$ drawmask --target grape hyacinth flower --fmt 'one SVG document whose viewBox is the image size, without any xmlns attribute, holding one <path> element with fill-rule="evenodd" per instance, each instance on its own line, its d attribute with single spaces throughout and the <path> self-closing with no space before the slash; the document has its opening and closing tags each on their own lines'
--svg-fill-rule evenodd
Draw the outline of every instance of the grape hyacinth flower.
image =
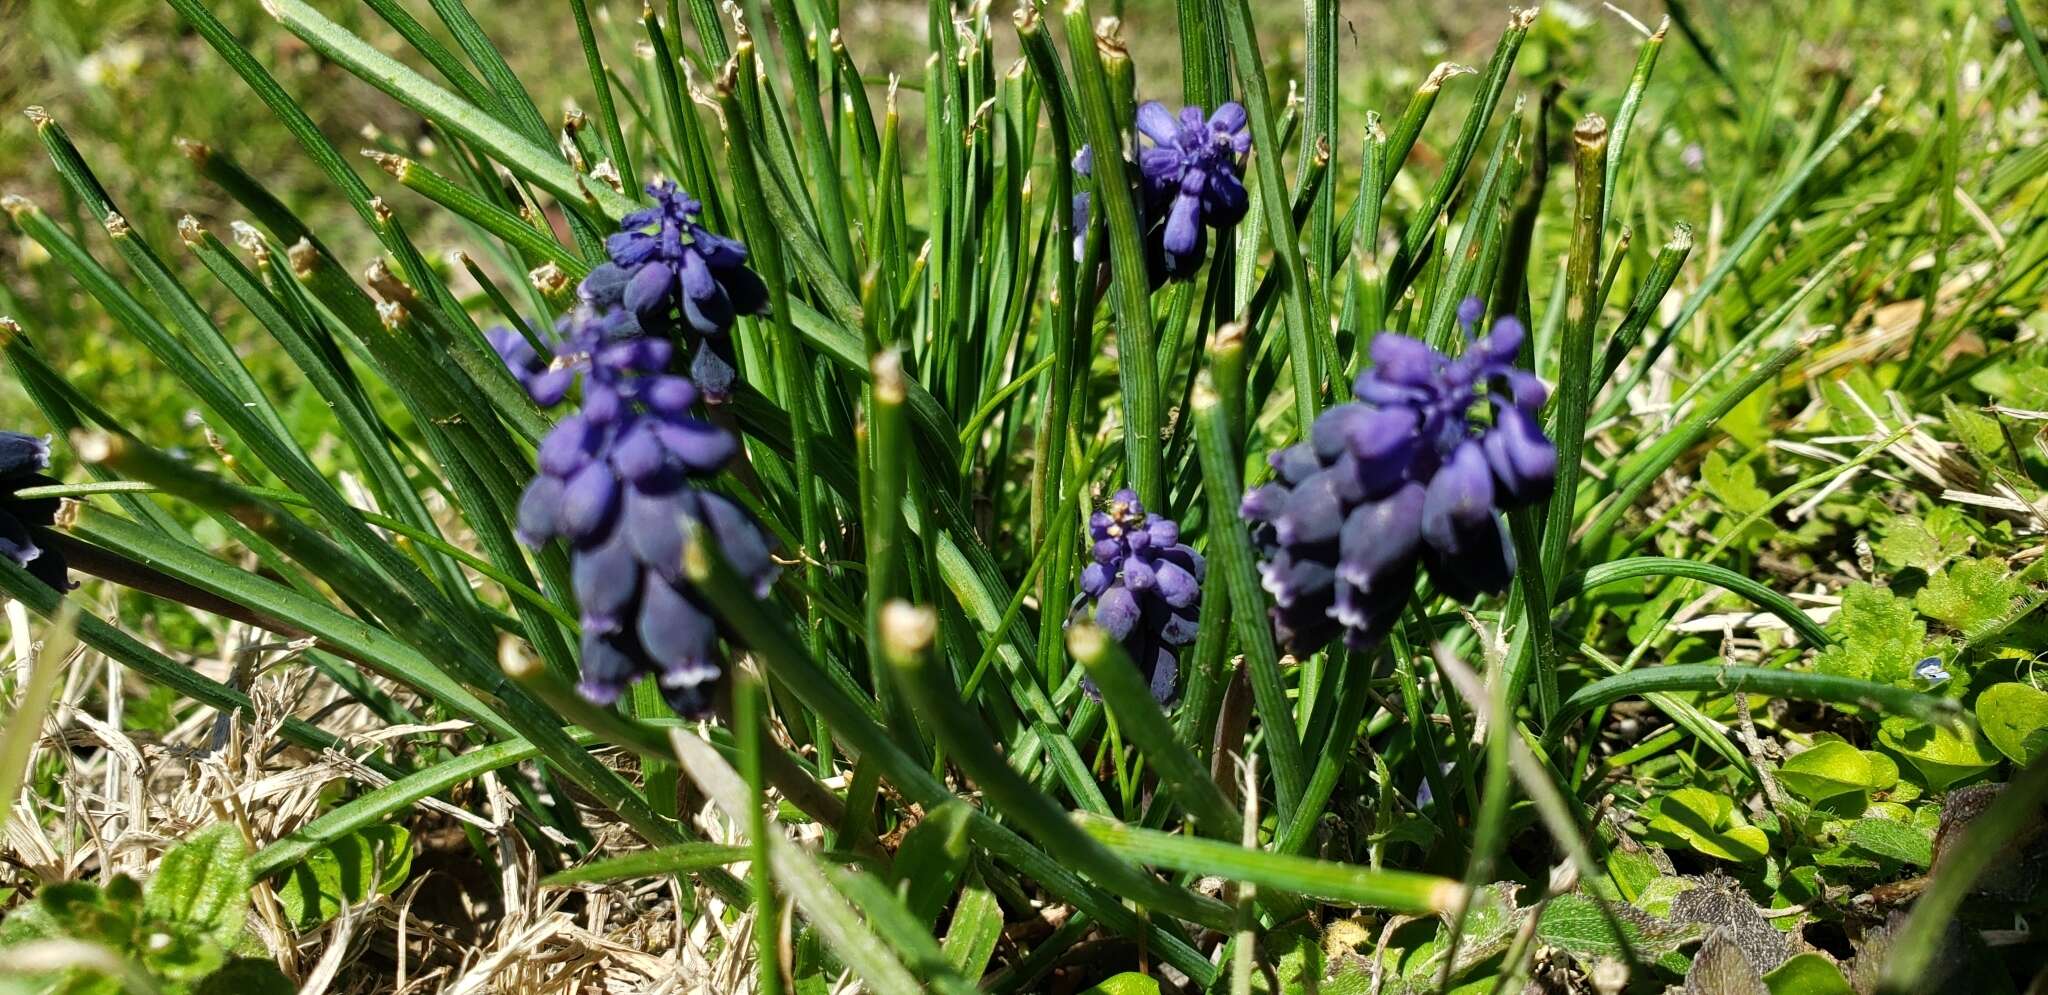
<svg viewBox="0 0 2048 995">
<path fill-rule="evenodd" d="M 691 413 L 706 394 L 689 378 L 670 371 L 677 349 L 668 339 L 647 336 L 635 314 L 621 310 L 597 312 L 587 304 L 570 318 L 558 361 L 545 372 L 536 372 L 530 346 L 517 333 L 493 333 L 492 341 L 540 402 L 559 400 L 568 388 L 552 376 L 583 377 L 582 407 L 555 424 L 538 448 L 539 471 L 522 496 L 516 521 L 520 539 L 535 548 L 556 537 L 568 541 L 583 633 L 580 693 L 595 704 L 610 705 L 639 677 L 654 676 L 668 705 L 686 717 L 707 713 L 721 669 L 718 647 L 723 634 L 708 606 L 681 574 L 685 519 L 698 524 L 759 598 L 766 596 L 778 574 L 769 540 L 747 510 L 702 485 L 738 452 L 733 435 Z"/>
<path fill-rule="evenodd" d="M 1190 275 L 1205 253 L 1207 228 L 1229 229 L 1242 219 L 1248 209 L 1248 196 L 1239 174 L 1241 159 L 1252 146 L 1245 108 L 1235 101 L 1224 103 L 1211 115 L 1198 106 L 1188 105 L 1176 116 L 1158 101 L 1149 101 L 1137 109 L 1137 128 L 1153 144 L 1138 153 L 1150 231 L 1156 225 L 1166 272 L 1171 278 Z"/>
<path fill-rule="evenodd" d="M 747 250 L 740 242 L 705 229 L 700 222 L 702 204 L 669 180 L 645 187 L 656 205 L 628 214 L 621 221 L 621 230 L 606 240 L 610 261 L 594 269 L 581 284 L 582 298 L 601 315 L 622 308 L 650 335 L 667 336 L 680 332 L 690 352 L 690 374 L 712 404 L 727 399 L 736 374 L 729 332 L 737 315 L 766 313 L 768 299 L 765 283 L 746 266 Z"/>
<path fill-rule="evenodd" d="M 1341 634 L 1353 649 L 1371 648 L 1385 635 L 1406 605 L 1420 566 L 1426 567 L 1436 588 L 1462 602 L 1505 589 L 1515 570 L 1514 551 L 1500 512 L 1545 501 L 1553 485 L 1558 455 L 1536 421 L 1548 390 L 1533 374 L 1514 365 L 1525 332 L 1517 320 L 1505 316 L 1455 360 L 1411 337 L 1384 332 L 1370 345 L 1373 364 L 1353 385 L 1357 402 L 1334 406 L 1316 419 L 1307 440 L 1271 456 L 1278 480 L 1246 493 L 1240 509 L 1262 551 L 1261 576 L 1277 607 L 1272 612 L 1277 637 L 1289 653 L 1313 653 Z M 1470 338 L 1483 310 L 1475 300 L 1460 306 L 1458 320 Z M 1475 409 L 1483 395 L 1492 418 L 1475 421 Z"/>
<path fill-rule="evenodd" d="M 1138 108 L 1137 127 L 1151 144 L 1141 149 L 1134 165 L 1141 209 L 1139 220 L 1149 275 L 1155 287 L 1167 280 L 1190 278 L 1206 254 L 1207 229 L 1227 230 L 1242 220 L 1248 208 L 1248 195 L 1240 175 L 1242 157 L 1252 144 L 1243 105 L 1230 101 L 1208 115 L 1198 106 L 1187 106 L 1176 116 L 1155 100 Z M 1088 191 L 1075 193 L 1072 208 L 1076 236 L 1073 250 L 1077 261 L 1083 255 L 1092 199 Z M 1093 147 L 1084 145 L 1071 163 L 1078 176 L 1092 177 Z"/>
<path fill-rule="evenodd" d="M 1179 695 L 1177 649 L 1194 641 L 1197 632 L 1200 586 L 1206 570 L 1203 558 L 1181 540 L 1176 522 L 1145 511 L 1135 492 L 1125 488 L 1114 493 L 1107 510 L 1094 513 L 1090 520 L 1093 561 L 1082 571 L 1076 609 L 1084 600 L 1092 604 L 1094 622 L 1122 644 L 1147 681 L 1155 699 L 1166 705 Z M 1083 684 L 1090 695 L 1097 694 L 1092 681 Z"/>
<path fill-rule="evenodd" d="M 17 432 L 0 431 L 0 552 L 57 591 L 70 590 L 65 561 L 50 530 L 61 502 L 59 498 L 19 498 L 15 492 L 28 488 L 54 485 L 59 482 L 41 472 L 49 467 L 48 439 Z"/>
</svg>

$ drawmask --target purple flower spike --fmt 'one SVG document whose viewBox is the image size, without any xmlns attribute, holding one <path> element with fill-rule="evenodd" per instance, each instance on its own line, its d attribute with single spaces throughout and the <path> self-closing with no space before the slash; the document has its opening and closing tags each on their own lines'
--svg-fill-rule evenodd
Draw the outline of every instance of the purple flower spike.
<svg viewBox="0 0 2048 995">
<path fill-rule="evenodd" d="M 656 205 L 625 216 L 621 231 L 607 239 L 609 262 L 594 269 L 578 288 L 583 301 L 613 327 L 600 330 L 599 338 L 654 334 L 658 343 L 680 338 L 689 352 L 691 374 L 710 402 L 721 403 L 728 397 L 736 376 L 730 330 L 736 316 L 764 314 L 768 304 L 766 285 L 746 266 L 747 252 L 743 244 L 705 229 L 700 222 L 701 204 L 670 181 L 646 187 Z"/>
<path fill-rule="evenodd" d="M 1147 513 L 1133 490 L 1123 489 L 1113 495 L 1107 509 L 1090 516 L 1093 561 L 1083 570 L 1074 609 L 1078 612 L 1084 602 L 1092 604 L 1092 620 L 1121 643 L 1144 675 L 1156 699 L 1165 705 L 1178 697 L 1177 648 L 1193 642 L 1197 633 L 1201 584 L 1206 562 L 1190 547 L 1180 542 L 1179 525 L 1159 515 Z M 1099 695 L 1092 681 L 1083 681 L 1089 695 Z"/>
<path fill-rule="evenodd" d="M 1137 112 L 1138 131 L 1152 144 L 1138 155 L 1149 226 L 1158 224 L 1166 274 L 1173 277 L 1189 275 L 1201 262 L 1207 228 L 1226 230 L 1242 220 L 1250 202 L 1240 174 L 1241 157 L 1251 149 L 1245 109 L 1236 102 L 1226 103 L 1209 116 L 1198 106 L 1185 107 L 1176 117 L 1157 101 L 1143 104 Z"/>
<path fill-rule="evenodd" d="M 523 335 L 498 328 L 487 334 L 491 345 L 538 403 L 557 403 L 581 379 L 582 405 L 552 428 L 538 449 L 538 471 L 519 502 L 516 534 L 529 546 L 566 539 L 583 628 L 581 694 L 595 704 L 610 705 L 639 679 L 654 677 L 666 702 L 681 715 L 696 717 L 709 712 L 723 668 L 723 644 L 734 641 L 681 572 L 685 522 L 694 522 L 759 598 L 767 595 L 779 573 L 770 539 L 748 512 L 704 486 L 739 452 L 736 438 L 695 412 L 700 404 L 725 398 L 736 376 L 728 332 L 736 314 L 761 312 L 767 297 L 759 279 L 745 268 L 745 248 L 697 225 L 698 204 L 668 183 L 648 188 L 658 203 L 628 216 L 608 244 L 612 261 L 596 268 L 579 287 L 581 305 L 559 325 L 554 357 L 546 360 Z"/>
<path fill-rule="evenodd" d="M 1242 158 L 1252 147 L 1244 106 L 1230 101 L 1208 115 L 1198 106 L 1186 106 L 1176 115 L 1156 100 L 1138 107 L 1136 128 L 1145 141 L 1132 164 L 1148 267 L 1153 284 L 1190 277 L 1204 259 L 1208 230 L 1226 231 L 1244 218 L 1250 200 L 1241 176 Z M 1077 260 L 1084 251 L 1092 195 L 1085 190 L 1075 195 L 1072 207 L 1076 232 L 1074 250 Z M 1092 175 L 1093 150 L 1084 145 L 1072 163 L 1077 176 Z"/>
<path fill-rule="evenodd" d="M 1273 623 L 1282 647 L 1299 656 L 1317 651 L 1341 634 L 1352 648 L 1370 648 L 1384 637 L 1404 609 L 1423 566 L 1437 589 L 1463 602 L 1505 589 L 1515 570 L 1514 552 L 1500 512 L 1546 501 L 1554 483 L 1558 454 L 1537 420 L 1548 390 L 1532 373 L 1513 365 L 1525 338 L 1522 325 L 1504 316 L 1454 360 L 1414 338 L 1384 332 L 1371 343 L 1372 366 L 1353 384 L 1357 402 L 1332 408 L 1317 419 L 1306 442 L 1272 454 L 1277 480 L 1246 493 L 1240 510 L 1262 552 L 1261 581 L 1274 598 Z M 1457 315 L 1469 334 L 1484 312 L 1478 301 L 1467 300 Z"/>
<path fill-rule="evenodd" d="M 59 498 L 17 498 L 16 492 L 27 488 L 56 485 L 58 481 L 42 473 L 49 467 L 49 446 L 47 438 L 9 431 L 0 431 L 0 555 L 27 569 L 38 580 L 62 593 L 74 586 L 68 581 L 67 564 L 50 530 L 61 503 Z"/>
</svg>

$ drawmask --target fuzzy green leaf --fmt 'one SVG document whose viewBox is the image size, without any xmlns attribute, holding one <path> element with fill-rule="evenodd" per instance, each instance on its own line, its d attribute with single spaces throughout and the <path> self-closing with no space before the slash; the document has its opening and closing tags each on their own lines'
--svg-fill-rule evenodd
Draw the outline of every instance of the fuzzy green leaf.
<svg viewBox="0 0 2048 995">
<path fill-rule="evenodd" d="M 237 827 L 223 822 L 202 830 L 168 850 L 144 892 L 144 912 L 154 918 L 196 927 L 224 946 L 232 945 L 239 936 L 244 921 L 251 884 L 248 849 Z"/>
<path fill-rule="evenodd" d="M 1842 607 L 1834 622 L 1839 642 L 1821 653 L 1815 664 L 1819 672 L 1886 683 L 1910 681 L 1913 664 L 1919 659 L 1926 639 L 1926 624 L 1917 617 L 1912 603 L 1883 589 L 1858 583 L 1844 592 Z"/>
<path fill-rule="evenodd" d="M 1958 562 L 1935 572 L 1915 598 L 1915 603 L 1921 613 L 1968 633 L 2003 620 L 2011 611 L 2014 597 L 2020 586 L 2010 579 L 2002 561 L 1994 558 L 1976 558 Z"/>
<path fill-rule="evenodd" d="M 1850 824 L 1844 835 L 1845 841 L 1854 847 L 1882 857 L 1919 867 L 1929 866 L 1932 856 L 1932 838 L 1924 829 L 1883 818 L 1861 818 Z"/>
</svg>

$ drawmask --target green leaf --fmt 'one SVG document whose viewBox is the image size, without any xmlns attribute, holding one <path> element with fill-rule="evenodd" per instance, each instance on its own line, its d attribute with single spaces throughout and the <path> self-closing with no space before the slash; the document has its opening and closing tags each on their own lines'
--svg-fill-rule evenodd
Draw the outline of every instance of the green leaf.
<svg viewBox="0 0 2048 995">
<path fill-rule="evenodd" d="M 906 834 L 897 854 L 894 869 L 905 892 L 905 905 L 927 927 L 933 925 L 953 892 L 969 858 L 967 835 L 971 812 L 967 803 L 955 800 L 942 804 Z"/>
<path fill-rule="evenodd" d="M 197 927 L 224 946 L 231 946 L 239 936 L 245 916 L 251 883 L 248 849 L 237 827 L 222 822 L 201 831 L 168 850 L 144 892 L 144 913 L 153 918 Z"/>
<path fill-rule="evenodd" d="M 2048 693 L 2022 683 L 1999 683 L 1985 690 L 1976 701 L 1976 712 L 1984 738 L 2017 765 L 2028 766 L 2048 751 Z"/>
<path fill-rule="evenodd" d="M 1818 744 L 1813 748 L 1788 758 L 1778 771 L 1779 780 L 1790 791 L 1809 801 L 1816 802 L 1853 792 L 1865 792 L 1884 789 L 1897 781 L 1897 766 L 1880 754 L 1859 750 L 1840 740 L 1830 740 Z"/>
<path fill-rule="evenodd" d="M 408 878 L 412 856 L 409 831 L 396 824 L 379 824 L 353 832 L 307 854 L 301 862 L 287 870 L 276 892 L 289 920 L 303 928 L 317 925 L 333 919 L 345 906 L 358 904 L 376 895 L 393 893 Z"/>
<path fill-rule="evenodd" d="M 1003 912 L 993 892 L 983 885 L 978 874 L 971 877 L 955 906 L 942 946 L 947 957 L 962 976 L 971 980 L 980 978 L 986 971 L 1000 937 L 1004 921 Z"/>
<path fill-rule="evenodd" d="M 1851 823 L 1844 835 L 1845 841 L 1855 847 L 1882 857 L 1908 864 L 1924 867 L 1930 864 L 1932 856 L 1932 841 L 1930 835 L 1920 828 L 1883 818 L 1863 818 Z"/>
<path fill-rule="evenodd" d="M 1952 399 L 1943 398 L 1944 415 L 1951 433 L 1972 454 L 1981 460 L 2000 461 L 2005 447 L 2004 434 L 1995 418 L 1956 404 Z"/>
<path fill-rule="evenodd" d="M 1560 948 L 1589 961 L 1600 958 L 1624 956 L 1624 947 L 1614 934 L 1618 923 L 1630 949 L 1643 960 L 1661 961 L 1676 953 L 1682 945 L 1698 935 L 1696 926 L 1669 923 L 1649 916 L 1628 905 L 1608 902 L 1604 911 L 1598 899 L 1578 893 L 1556 895 L 1545 907 L 1536 934 L 1543 943 Z"/>
<path fill-rule="evenodd" d="M 1110 977 L 1082 992 L 1081 995 L 1159 995 L 1161 988 L 1156 979 L 1137 972 L 1125 972 Z"/>
<path fill-rule="evenodd" d="M 1772 995 L 1853 995 L 1853 990 L 1843 977 L 1839 968 L 1827 958 L 1817 953 L 1808 952 L 1796 955 L 1765 976 L 1764 980 Z"/>
<path fill-rule="evenodd" d="M 1761 860 L 1768 853 L 1768 839 L 1761 829 L 1738 821 L 1733 798 L 1726 795 L 1695 788 L 1681 788 L 1654 801 L 1654 813 L 1649 820 L 1651 835 L 1659 835 L 1702 854 L 1731 862 L 1744 863 Z"/>
<path fill-rule="evenodd" d="M 1915 598 L 1915 603 L 1921 613 L 1968 633 L 2003 620 L 2011 613 L 2013 600 L 2020 586 L 2009 577 L 2002 561 L 1995 558 L 1977 558 L 1958 562 L 1935 572 Z"/>
<path fill-rule="evenodd" d="M 204 978 L 192 991 L 192 995 L 293 995 L 297 988 L 272 961 L 238 956 Z"/>
<path fill-rule="evenodd" d="M 1729 512 L 1746 515 L 1763 508 L 1770 500 L 1769 492 L 1757 485 L 1757 474 L 1752 464 L 1730 460 L 1719 448 L 1709 452 L 1701 468 L 1702 479 L 1710 492 Z"/>
<path fill-rule="evenodd" d="M 1882 745 L 1904 756 L 1920 773 L 1928 788 L 1938 791 L 1990 768 L 1999 762 L 2000 757 L 1968 726 L 1937 725 L 1903 717 L 1886 718 L 1880 725 L 1878 739 Z"/>
<path fill-rule="evenodd" d="M 1958 513 L 1944 505 L 1924 515 L 1904 514 L 1893 516 L 1882 526 L 1883 536 L 1872 548 L 1879 558 L 1894 568 L 1914 567 L 1930 572 L 1969 549 L 1969 530 L 1960 523 Z"/>
<path fill-rule="evenodd" d="M 1889 592 L 1864 583 L 1846 588 L 1841 609 L 1834 621 L 1840 642 L 1821 653 L 1814 666 L 1823 673 L 1887 683 L 1910 682 L 1913 664 L 1919 659 L 1926 640 L 1926 624 L 1917 617 L 1912 603 Z"/>
<path fill-rule="evenodd" d="M 1969 382 L 1974 387 L 1992 395 L 2010 406 L 2036 410 L 2048 409 L 2048 366 L 2037 358 L 2016 356 L 1992 365 L 1972 375 Z"/>
</svg>

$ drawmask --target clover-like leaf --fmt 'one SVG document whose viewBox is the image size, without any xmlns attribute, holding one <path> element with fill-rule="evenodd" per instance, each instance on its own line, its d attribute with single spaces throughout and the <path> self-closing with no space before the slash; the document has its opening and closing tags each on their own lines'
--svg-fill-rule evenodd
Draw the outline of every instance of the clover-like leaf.
<svg viewBox="0 0 2048 995">
<path fill-rule="evenodd" d="M 339 838 L 307 854 L 301 862 L 288 868 L 276 891 L 290 921 L 304 928 L 331 920 L 343 906 L 357 904 L 376 894 L 389 894 L 406 881 L 411 865 L 410 835 L 404 827 L 388 824 L 370 826 Z"/>
</svg>

